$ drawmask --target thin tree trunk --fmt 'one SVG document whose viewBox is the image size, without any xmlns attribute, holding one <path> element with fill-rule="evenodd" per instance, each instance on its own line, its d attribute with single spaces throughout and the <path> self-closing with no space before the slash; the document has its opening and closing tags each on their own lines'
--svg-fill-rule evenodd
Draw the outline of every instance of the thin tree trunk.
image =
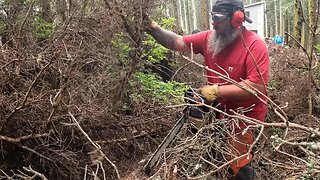
<svg viewBox="0 0 320 180">
<path fill-rule="evenodd" d="M 200 26 L 201 30 L 206 30 L 210 28 L 209 23 L 209 14 L 208 7 L 209 5 L 208 0 L 201 0 L 200 7 Z"/>
<path fill-rule="evenodd" d="M 187 20 L 186 13 L 186 6 L 185 1 L 187 0 L 183 0 L 181 1 L 182 9 L 182 19 L 184 26 L 183 25 L 183 30 L 185 33 L 188 29 L 188 24 L 186 18 Z"/>
<path fill-rule="evenodd" d="M 192 0 L 188 0 L 188 15 L 189 29 L 189 33 L 191 33 L 194 29 L 194 27 L 193 18 L 194 20 L 193 13 Z"/>
<path fill-rule="evenodd" d="M 315 32 L 317 28 L 316 23 L 316 6 L 317 6 L 316 2 L 317 4 L 316 0 L 308 0 L 309 17 L 309 26 L 310 26 L 312 30 L 309 32 L 311 33 Z M 310 36 L 311 38 L 313 37 L 311 36 Z"/>
<path fill-rule="evenodd" d="M 316 13 L 315 15 L 316 7 L 316 1 L 314 0 L 310 0 L 308 1 L 309 17 L 309 27 L 311 28 L 309 32 L 309 38 L 310 36 L 309 43 L 309 47 L 307 48 L 310 54 L 309 59 L 309 68 L 308 87 L 308 91 L 309 89 L 308 96 L 308 114 L 310 118 L 311 116 L 313 111 L 312 100 L 312 78 L 313 72 L 312 68 L 313 60 L 313 51 L 315 43 L 316 37 L 315 33 L 316 33 L 317 26 L 316 21 Z"/>
<path fill-rule="evenodd" d="M 172 12 L 170 13 L 172 13 L 174 18 L 178 21 L 179 19 L 178 2 L 179 1 L 173 1 L 172 4 Z"/>
<path fill-rule="evenodd" d="M 294 36 L 298 42 L 301 42 L 301 35 L 302 23 L 302 19 L 301 17 L 302 13 L 302 9 L 301 5 L 300 0 L 295 0 L 294 18 Z M 294 47 L 298 47 L 299 46 L 298 43 L 294 42 L 292 43 Z"/>
<path fill-rule="evenodd" d="M 190 0 L 192 1 L 191 5 L 192 3 L 192 15 L 193 19 L 192 17 L 193 21 L 193 30 L 196 29 L 197 29 L 197 17 L 196 8 L 197 8 L 195 4 L 195 0 Z"/>
<path fill-rule="evenodd" d="M 189 0 L 185 0 L 186 14 L 186 18 L 185 18 L 187 25 L 187 33 L 190 33 L 192 31 L 191 22 L 190 23 L 191 18 L 190 13 L 190 9 Z"/>
<path fill-rule="evenodd" d="M 279 26 L 280 30 L 279 28 L 280 34 L 283 38 L 284 36 L 284 22 L 283 21 L 284 17 L 282 16 L 284 16 L 282 12 L 282 2 L 283 1 L 279 0 L 279 15 L 280 19 Z"/>
<path fill-rule="evenodd" d="M 269 18 L 268 20 L 268 15 L 266 12 L 264 16 L 265 18 L 265 22 L 264 26 L 265 32 L 264 37 L 270 37 L 270 35 L 268 26 L 268 22 Z M 265 10 L 268 6 L 268 2 L 265 2 Z"/>
<path fill-rule="evenodd" d="M 181 28 L 183 29 L 184 28 L 183 15 L 183 5 L 182 1 L 184 0 L 178 0 L 177 3 L 178 1 L 178 6 L 179 10 L 178 15 L 179 13 L 179 23 Z"/>
<path fill-rule="evenodd" d="M 277 9 L 277 5 L 276 0 L 274 0 L 274 16 L 275 20 L 274 18 L 275 22 L 275 35 L 278 35 L 279 34 L 278 27 L 278 22 Z"/>
<path fill-rule="evenodd" d="M 288 32 L 291 34 L 293 34 L 294 29 L 293 31 L 294 27 L 292 25 L 292 19 L 290 19 L 291 15 L 288 19 Z M 291 38 L 292 39 L 289 35 L 288 37 L 288 42 L 291 42 Z"/>
</svg>

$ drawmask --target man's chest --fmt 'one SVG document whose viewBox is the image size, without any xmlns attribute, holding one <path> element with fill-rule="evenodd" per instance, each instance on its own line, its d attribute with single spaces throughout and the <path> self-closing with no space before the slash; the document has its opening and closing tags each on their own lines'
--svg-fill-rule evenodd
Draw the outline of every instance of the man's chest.
<svg viewBox="0 0 320 180">
<path fill-rule="evenodd" d="M 246 78 L 246 65 L 247 53 L 246 53 L 242 51 L 224 51 L 219 54 L 215 56 L 209 56 L 209 55 L 205 58 L 205 62 L 207 66 L 211 69 L 220 73 L 237 81 L 239 81 Z M 208 72 L 207 74 L 211 76 L 216 76 L 218 75 L 212 72 Z"/>
</svg>

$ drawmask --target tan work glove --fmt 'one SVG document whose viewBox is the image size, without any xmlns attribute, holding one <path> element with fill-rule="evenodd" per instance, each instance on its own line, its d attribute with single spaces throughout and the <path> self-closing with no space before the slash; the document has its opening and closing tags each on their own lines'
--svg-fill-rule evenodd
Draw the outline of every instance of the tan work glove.
<svg viewBox="0 0 320 180">
<path fill-rule="evenodd" d="M 216 84 L 212 85 L 206 85 L 198 89 L 199 93 L 203 95 L 209 102 L 212 102 L 221 96 L 220 91 L 219 93 L 218 85 Z"/>
</svg>

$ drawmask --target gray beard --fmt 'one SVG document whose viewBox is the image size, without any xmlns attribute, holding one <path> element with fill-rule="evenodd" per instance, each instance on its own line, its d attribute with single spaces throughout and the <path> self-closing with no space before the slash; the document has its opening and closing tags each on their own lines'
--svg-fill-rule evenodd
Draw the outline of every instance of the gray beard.
<svg viewBox="0 0 320 180">
<path fill-rule="evenodd" d="M 208 41 L 209 45 L 209 49 L 212 53 L 213 51 L 213 55 L 216 55 L 222 51 L 225 47 L 233 42 L 240 34 L 242 30 L 241 28 L 235 30 L 232 26 L 230 26 L 222 33 L 216 33 L 218 32 L 214 30 L 214 32 L 211 36 Z"/>
</svg>

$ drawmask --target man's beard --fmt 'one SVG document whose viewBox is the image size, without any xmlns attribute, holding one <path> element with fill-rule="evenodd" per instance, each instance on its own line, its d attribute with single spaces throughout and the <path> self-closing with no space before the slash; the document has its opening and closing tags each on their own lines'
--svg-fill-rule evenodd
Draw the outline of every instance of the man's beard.
<svg viewBox="0 0 320 180">
<path fill-rule="evenodd" d="M 209 39 L 208 44 L 209 42 L 209 50 L 211 51 L 216 55 L 222 51 L 225 47 L 231 43 L 238 37 L 241 32 L 241 28 L 235 29 L 230 24 L 230 26 L 226 28 L 226 30 L 222 33 L 220 33 L 216 30 L 214 30 L 214 32 Z"/>
</svg>

